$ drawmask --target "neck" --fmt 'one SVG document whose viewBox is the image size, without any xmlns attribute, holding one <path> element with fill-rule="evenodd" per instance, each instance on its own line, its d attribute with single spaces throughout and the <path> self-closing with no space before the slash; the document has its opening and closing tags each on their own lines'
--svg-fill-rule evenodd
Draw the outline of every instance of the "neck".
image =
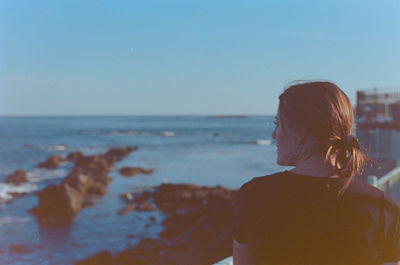
<svg viewBox="0 0 400 265">
<path fill-rule="evenodd" d="M 315 154 L 308 157 L 299 160 L 295 168 L 291 170 L 294 173 L 302 175 L 307 175 L 317 177 L 337 177 L 332 171 L 332 170 L 327 167 L 325 161 L 325 157 L 321 154 Z"/>
</svg>

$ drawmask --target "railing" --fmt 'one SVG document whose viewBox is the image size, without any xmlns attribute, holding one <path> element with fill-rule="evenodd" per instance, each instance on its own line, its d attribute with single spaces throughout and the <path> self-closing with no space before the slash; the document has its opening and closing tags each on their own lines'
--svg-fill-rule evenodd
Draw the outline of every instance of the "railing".
<svg viewBox="0 0 400 265">
<path fill-rule="evenodd" d="M 376 176 L 369 176 L 367 182 L 372 185 L 382 190 L 390 195 L 395 199 L 400 202 L 400 166 L 397 167 L 382 177 L 378 179 Z"/>
</svg>

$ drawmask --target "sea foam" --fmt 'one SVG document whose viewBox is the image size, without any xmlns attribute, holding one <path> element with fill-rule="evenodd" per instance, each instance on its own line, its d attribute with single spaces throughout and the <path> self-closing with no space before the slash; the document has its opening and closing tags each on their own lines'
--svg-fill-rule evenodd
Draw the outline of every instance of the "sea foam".
<svg viewBox="0 0 400 265">
<path fill-rule="evenodd" d="M 45 146 L 42 148 L 49 151 L 64 151 L 68 149 L 68 146 L 64 144 L 57 144 L 53 145 Z"/>
<path fill-rule="evenodd" d="M 25 223 L 29 221 L 31 219 L 24 217 L 20 217 L 6 216 L 2 216 L 4 217 L 0 217 L 0 226 L 7 225 L 12 225 L 16 223 Z"/>
<path fill-rule="evenodd" d="M 259 139 L 254 142 L 258 145 L 271 145 L 272 143 L 273 142 L 269 139 Z"/>
<path fill-rule="evenodd" d="M 34 191 L 38 189 L 38 185 L 30 183 L 25 183 L 18 185 L 8 184 L 4 183 L 0 183 L 0 201 L 7 201 L 13 199 L 13 194 L 21 194 L 30 192 Z"/>
<path fill-rule="evenodd" d="M 162 132 L 162 135 L 168 137 L 176 136 L 174 135 L 176 134 L 172 131 L 166 131 Z"/>
<path fill-rule="evenodd" d="M 30 182 L 38 182 L 51 179 L 55 179 L 64 177 L 67 175 L 67 171 L 64 169 L 59 169 L 51 170 L 37 168 L 27 172 L 27 177 Z"/>
</svg>

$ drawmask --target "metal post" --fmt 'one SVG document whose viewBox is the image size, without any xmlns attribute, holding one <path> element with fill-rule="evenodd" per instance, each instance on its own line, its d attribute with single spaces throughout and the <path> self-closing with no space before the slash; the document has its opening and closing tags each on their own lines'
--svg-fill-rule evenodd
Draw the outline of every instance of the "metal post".
<svg viewBox="0 0 400 265">
<path fill-rule="evenodd" d="M 377 176 L 368 176 L 367 181 L 367 183 L 375 187 L 379 186 L 378 185 L 378 180 Z"/>
</svg>

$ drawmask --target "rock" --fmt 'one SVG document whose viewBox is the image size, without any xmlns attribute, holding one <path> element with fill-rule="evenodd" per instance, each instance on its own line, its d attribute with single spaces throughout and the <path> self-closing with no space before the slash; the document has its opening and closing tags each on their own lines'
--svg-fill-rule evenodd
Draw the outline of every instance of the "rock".
<svg viewBox="0 0 400 265">
<path fill-rule="evenodd" d="M 158 256 L 160 252 L 168 246 L 168 242 L 164 240 L 148 239 L 142 239 L 139 244 L 128 250 L 130 251 L 123 251 L 117 254 L 113 259 L 114 264 L 119 264 L 123 265 L 132 264 L 171 264 L 164 261 Z M 191 264 L 189 263 L 183 263 L 175 262 L 174 265 L 181 264 Z"/>
<path fill-rule="evenodd" d="M 81 193 L 72 187 L 68 185 L 50 185 L 43 190 L 37 193 L 39 201 L 39 206 L 29 211 L 36 216 L 40 224 L 47 225 L 64 225 L 70 223 L 73 218 L 79 211 L 81 209 L 85 199 L 82 193 Z"/>
<path fill-rule="evenodd" d="M 139 148 L 135 147 L 121 147 L 119 148 L 112 148 L 106 152 L 105 157 L 109 163 L 113 163 L 119 161 L 133 151 L 135 151 Z"/>
<path fill-rule="evenodd" d="M 113 265 L 113 259 L 112 254 L 108 251 L 105 250 L 105 251 L 100 252 L 93 256 L 89 258 L 76 262 L 75 265 Z"/>
<path fill-rule="evenodd" d="M 152 204 L 152 203 L 145 201 L 141 202 L 136 204 L 136 210 L 139 211 L 151 211 L 156 209 Z"/>
<path fill-rule="evenodd" d="M 232 199 L 232 191 L 224 188 L 220 186 L 214 187 L 216 188 L 202 187 L 191 184 L 164 184 L 157 187 L 153 197 L 154 201 L 161 210 L 165 212 L 175 211 L 177 208 L 179 209 L 196 206 L 197 207 L 207 203 L 224 202 L 230 202 Z"/>
<path fill-rule="evenodd" d="M 149 174 L 153 173 L 153 169 L 144 169 L 140 167 L 124 167 L 120 169 L 119 173 L 124 176 L 128 176 L 128 177 L 140 174 Z"/>
<path fill-rule="evenodd" d="M 93 204 L 92 201 L 95 197 L 100 197 L 107 193 L 107 187 L 111 179 L 108 175 L 113 162 L 120 160 L 126 155 L 136 149 L 132 147 L 126 148 L 116 148 L 110 149 L 105 155 L 84 156 L 80 153 L 70 153 L 69 159 L 74 160 L 75 164 L 68 176 L 64 179 L 60 185 L 53 185 L 49 186 L 37 193 L 39 201 L 39 205 L 30 211 L 37 219 L 40 224 L 45 225 L 56 225 L 56 226 L 69 224 L 77 213 L 84 207 L 87 207 Z M 144 205 L 140 209 L 148 209 L 148 206 Z M 50 161 L 58 160 L 53 157 Z"/>
<path fill-rule="evenodd" d="M 214 187 L 203 187 L 187 184 L 164 184 L 151 191 L 146 191 L 131 197 L 129 203 L 136 203 L 135 207 L 146 203 L 151 206 L 153 201 L 157 208 L 166 214 L 167 218 L 163 222 L 164 230 L 160 233 L 161 239 L 142 239 L 137 245 L 130 247 L 114 256 L 112 264 L 124 265 L 131 264 L 192 264 L 196 265 L 213 264 L 227 257 L 232 255 L 232 242 L 233 238 L 232 231 L 232 203 L 236 190 L 229 190 L 220 186 Z M 151 227 L 150 222 L 144 227 Z M 150 221 L 155 222 L 153 215 Z"/>
<path fill-rule="evenodd" d="M 54 155 L 49 157 L 48 158 L 45 162 L 37 164 L 39 168 L 43 168 L 54 169 L 58 167 L 61 163 L 66 161 L 66 158 L 62 156 L 58 155 Z"/>
<path fill-rule="evenodd" d="M 128 212 L 133 211 L 135 209 L 133 205 L 129 205 L 127 206 L 120 211 L 119 211 L 118 215 L 124 215 Z"/>
<path fill-rule="evenodd" d="M 89 164 L 88 168 L 74 167 L 71 171 L 67 178 L 63 180 L 62 184 L 67 184 L 74 188 L 80 192 L 85 193 L 96 196 L 103 196 L 107 191 L 107 186 L 111 179 L 108 175 L 108 166 L 101 163 L 96 166 L 93 161 L 93 164 Z"/>
<path fill-rule="evenodd" d="M 27 176 L 25 172 L 21 170 L 17 170 L 12 174 L 7 176 L 5 182 L 7 183 L 11 183 L 15 185 L 19 185 L 20 184 L 28 181 Z"/>
<path fill-rule="evenodd" d="M 28 245 L 22 244 L 14 244 L 9 246 L 11 251 L 15 253 L 24 254 L 28 254 L 33 252 L 34 250 L 30 247 L 26 246 Z"/>
<path fill-rule="evenodd" d="M 109 183 L 109 178 L 107 175 L 109 172 L 111 164 L 108 161 L 103 155 L 93 155 L 95 156 L 90 156 L 86 157 L 86 156 L 79 158 L 75 163 L 75 167 L 72 169 L 78 170 L 81 172 L 92 175 L 94 177 L 98 180 L 105 184 Z"/>
<path fill-rule="evenodd" d="M 72 152 L 67 155 L 67 160 L 71 162 L 76 162 L 76 161 L 84 156 L 81 152 Z"/>
</svg>

